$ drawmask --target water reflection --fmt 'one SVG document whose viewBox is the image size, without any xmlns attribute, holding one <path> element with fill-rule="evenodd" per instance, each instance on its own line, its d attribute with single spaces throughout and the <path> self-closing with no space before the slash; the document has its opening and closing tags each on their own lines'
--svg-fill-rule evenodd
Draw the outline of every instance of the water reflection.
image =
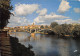
<svg viewBox="0 0 80 56">
<path fill-rule="evenodd" d="M 33 51 L 35 52 L 36 56 L 73 56 L 77 55 L 78 52 L 80 52 L 80 47 L 79 49 L 80 45 L 79 42 L 80 44 L 80 40 L 76 41 L 78 40 L 74 40 L 71 38 L 66 39 L 58 38 L 57 36 L 47 35 L 41 34 L 37 34 L 33 35 L 35 34 L 31 35 L 29 33 L 25 32 L 18 32 L 16 33 L 10 33 L 10 35 L 15 37 L 16 36 L 19 40 L 19 42 L 23 44 L 27 47 L 29 43 L 30 44 L 33 46 Z M 75 52 L 74 53 L 75 50 L 79 50 Z"/>
</svg>

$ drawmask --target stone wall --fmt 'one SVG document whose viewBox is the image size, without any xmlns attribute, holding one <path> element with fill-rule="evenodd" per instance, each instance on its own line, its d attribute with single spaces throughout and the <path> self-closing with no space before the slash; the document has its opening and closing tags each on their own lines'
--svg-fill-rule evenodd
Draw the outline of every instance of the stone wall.
<svg viewBox="0 0 80 56">
<path fill-rule="evenodd" d="M 0 52 L 1 56 L 12 56 L 11 50 L 10 37 L 7 36 L 7 32 L 6 31 L 2 31 L 1 33 L 0 31 Z"/>
</svg>

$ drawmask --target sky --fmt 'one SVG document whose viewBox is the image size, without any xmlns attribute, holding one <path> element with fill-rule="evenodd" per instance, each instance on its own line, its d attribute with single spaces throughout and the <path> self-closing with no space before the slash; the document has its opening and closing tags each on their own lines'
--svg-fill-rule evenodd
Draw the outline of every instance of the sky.
<svg viewBox="0 0 80 56">
<path fill-rule="evenodd" d="M 56 22 L 60 24 L 64 24 L 65 23 L 69 24 L 76 23 L 80 23 L 80 0 L 11 0 L 11 5 L 13 6 L 13 10 L 10 11 L 15 15 L 13 16 L 12 14 L 9 21 L 10 23 L 8 25 L 9 27 L 22 26 L 26 26 L 31 24 L 34 23 L 37 25 L 50 25 L 52 21 L 53 22 Z"/>
</svg>

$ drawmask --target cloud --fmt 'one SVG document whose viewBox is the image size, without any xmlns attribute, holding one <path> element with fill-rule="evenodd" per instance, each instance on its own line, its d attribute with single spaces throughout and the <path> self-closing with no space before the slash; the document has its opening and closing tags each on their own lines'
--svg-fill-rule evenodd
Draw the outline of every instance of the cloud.
<svg viewBox="0 0 80 56">
<path fill-rule="evenodd" d="M 79 1 L 80 3 L 80 0 L 78 0 Z"/>
<path fill-rule="evenodd" d="M 72 7 L 68 4 L 70 3 L 65 0 L 62 0 L 60 6 L 59 4 L 58 12 L 60 13 L 64 13 L 70 9 Z"/>
<path fill-rule="evenodd" d="M 6 26 L 10 27 L 21 26 L 25 26 L 29 24 L 29 21 L 24 17 L 15 16 L 11 16 L 9 21 L 10 23 Z"/>
<path fill-rule="evenodd" d="M 69 24 L 73 23 L 73 20 L 71 19 L 65 19 L 61 20 L 55 20 L 55 22 L 58 22 L 60 24 L 66 23 Z"/>
<path fill-rule="evenodd" d="M 73 10 L 75 11 L 73 12 L 80 13 L 80 8 L 74 8 Z"/>
<path fill-rule="evenodd" d="M 67 23 L 80 22 L 80 21 L 75 21 L 71 19 L 68 19 L 69 17 L 67 17 L 62 15 L 58 15 L 52 12 L 53 13 L 47 14 L 47 9 L 45 8 L 42 9 L 41 11 L 38 4 L 16 4 L 14 11 L 12 12 L 15 15 L 10 17 L 9 23 L 10 22 L 8 25 L 9 27 L 15 27 L 15 26 L 25 26 L 31 23 L 31 22 L 29 22 L 29 20 L 28 21 L 26 17 L 28 15 L 32 14 L 34 12 L 40 14 L 34 19 L 35 24 L 44 24 L 44 25 L 46 24 L 49 25 L 51 22 L 57 22 L 61 24 L 67 22 Z M 69 7 L 69 2 L 65 1 L 64 0 L 61 2 L 60 8 L 58 10 L 61 13 L 63 13 L 68 10 L 70 7 Z M 62 6 L 64 4 L 64 6 Z M 62 3 L 64 3 L 62 4 Z M 65 4 L 67 4 L 65 5 Z M 60 9 L 60 8 L 62 8 Z M 61 6 L 62 6 L 62 7 Z M 66 8 L 65 8 L 66 7 Z M 62 11 L 61 11 L 62 10 Z"/>
<path fill-rule="evenodd" d="M 39 13 L 39 15 L 45 15 L 47 13 L 47 9 L 45 7 L 44 9 L 36 11 L 36 13 Z"/>
<path fill-rule="evenodd" d="M 62 19 L 67 18 L 70 18 L 65 16 L 59 15 L 57 15 L 53 13 L 52 13 L 48 15 L 47 14 L 45 15 L 40 16 L 42 15 L 40 15 L 34 19 L 34 22 L 37 24 L 49 24 L 54 21 L 60 19 L 58 20 Z"/>
<path fill-rule="evenodd" d="M 36 11 L 39 7 L 39 5 L 37 4 L 16 4 L 15 6 L 15 10 L 14 10 L 16 15 L 24 16 L 30 14 L 31 14 Z"/>
<path fill-rule="evenodd" d="M 12 14 L 9 21 L 10 23 L 6 26 L 10 27 L 21 26 L 25 26 L 31 23 L 29 21 L 26 17 L 26 16 L 32 14 L 32 13 L 37 11 L 39 9 L 39 5 L 37 4 L 16 4 L 15 7 L 14 11 L 11 12 L 15 15 L 13 17 Z"/>
<path fill-rule="evenodd" d="M 63 23 L 71 24 L 76 23 L 80 24 L 80 20 L 76 20 L 68 19 L 63 19 L 59 20 L 56 20 L 54 21 L 60 24 L 65 24 Z"/>
</svg>

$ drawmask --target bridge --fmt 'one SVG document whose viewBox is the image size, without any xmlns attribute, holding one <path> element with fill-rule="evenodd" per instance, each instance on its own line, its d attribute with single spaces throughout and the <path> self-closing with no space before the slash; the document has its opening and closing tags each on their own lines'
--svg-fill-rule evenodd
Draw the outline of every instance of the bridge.
<svg viewBox="0 0 80 56">
<path fill-rule="evenodd" d="M 36 33 L 47 33 L 51 31 L 55 32 L 50 28 L 44 28 L 32 27 L 33 28 L 22 29 L 18 28 L 10 29 L 3 29 L 3 31 L 8 31 L 9 33 L 12 32 L 23 32 Z"/>
</svg>

